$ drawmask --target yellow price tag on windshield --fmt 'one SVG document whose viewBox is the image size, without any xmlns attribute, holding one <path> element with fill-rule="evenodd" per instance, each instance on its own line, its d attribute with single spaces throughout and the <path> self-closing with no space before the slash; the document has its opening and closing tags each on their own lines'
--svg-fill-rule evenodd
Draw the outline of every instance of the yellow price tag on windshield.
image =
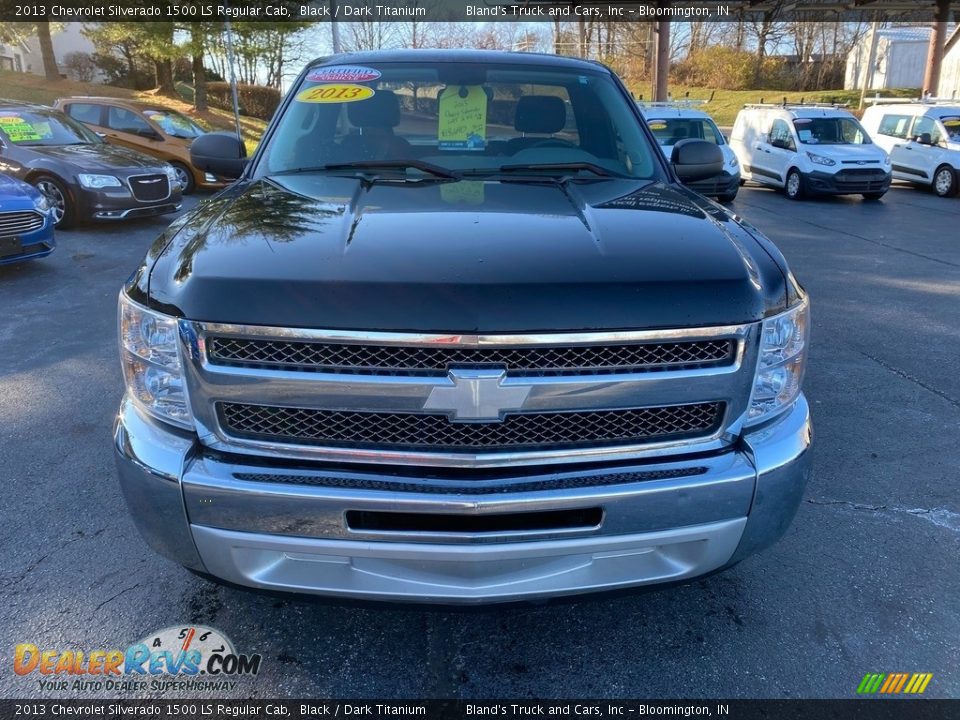
<svg viewBox="0 0 960 720">
<path fill-rule="evenodd" d="M 439 97 L 438 146 L 440 150 L 482 150 L 486 147 L 487 94 L 481 86 L 450 86 L 443 91 Z"/>
</svg>

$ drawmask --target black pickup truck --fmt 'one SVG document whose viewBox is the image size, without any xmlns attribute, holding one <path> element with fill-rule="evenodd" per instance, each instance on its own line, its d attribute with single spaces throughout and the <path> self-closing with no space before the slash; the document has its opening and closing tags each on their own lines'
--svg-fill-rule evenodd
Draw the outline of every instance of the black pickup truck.
<svg viewBox="0 0 960 720">
<path fill-rule="evenodd" d="M 752 226 L 680 184 L 719 173 L 723 160 L 716 146 L 695 139 L 678 142 L 666 159 L 620 80 L 601 64 L 547 55 L 461 51 L 394 51 L 328 56 L 305 67 L 249 161 L 235 136 L 205 135 L 191 147 L 195 166 L 237 182 L 177 221 L 158 239 L 119 296 L 120 351 L 127 390 L 113 433 L 122 487 L 141 532 L 155 549 L 199 573 L 249 587 L 370 599 L 456 603 L 502 602 L 685 580 L 727 567 L 775 541 L 791 522 L 806 483 L 812 434 L 808 406 L 801 391 L 809 335 L 808 299 L 775 246 Z"/>
</svg>

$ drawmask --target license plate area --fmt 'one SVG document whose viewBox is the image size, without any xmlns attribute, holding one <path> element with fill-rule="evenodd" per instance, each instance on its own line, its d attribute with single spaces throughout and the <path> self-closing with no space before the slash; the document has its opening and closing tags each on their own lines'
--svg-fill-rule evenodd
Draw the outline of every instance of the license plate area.
<svg viewBox="0 0 960 720">
<path fill-rule="evenodd" d="M 0 237 L 0 257 L 5 257 L 20 254 L 22 251 L 22 244 L 20 238 L 16 237 Z"/>
</svg>

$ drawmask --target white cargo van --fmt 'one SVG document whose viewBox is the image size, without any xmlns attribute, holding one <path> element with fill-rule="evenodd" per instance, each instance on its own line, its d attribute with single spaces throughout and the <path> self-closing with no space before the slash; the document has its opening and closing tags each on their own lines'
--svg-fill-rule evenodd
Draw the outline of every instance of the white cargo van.
<svg viewBox="0 0 960 720">
<path fill-rule="evenodd" d="M 870 139 L 869 135 L 852 114 L 838 106 L 757 104 L 747 105 L 739 112 L 731 135 L 730 144 L 739 159 L 743 178 L 759 183 L 783 189 L 788 198 L 797 199 L 814 194 L 861 194 L 865 199 L 878 200 L 888 190 L 891 180 L 891 166 L 887 153 Z"/>
<path fill-rule="evenodd" d="M 957 194 L 960 175 L 960 100 L 887 104 L 874 104 L 865 111 L 862 123 L 876 144 L 885 149 L 891 156 L 893 177 L 931 187 L 938 196 L 945 197 Z"/>
<path fill-rule="evenodd" d="M 672 147 L 676 142 L 688 138 L 706 140 L 718 145 L 724 157 L 724 169 L 719 175 L 685 184 L 703 195 L 715 197 L 722 202 L 732 201 L 737 195 L 741 179 L 737 157 L 708 113 L 696 107 L 706 101 L 681 100 L 668 102 L 637 103 L 654 135 L 669 157 Z"/>
</svg>

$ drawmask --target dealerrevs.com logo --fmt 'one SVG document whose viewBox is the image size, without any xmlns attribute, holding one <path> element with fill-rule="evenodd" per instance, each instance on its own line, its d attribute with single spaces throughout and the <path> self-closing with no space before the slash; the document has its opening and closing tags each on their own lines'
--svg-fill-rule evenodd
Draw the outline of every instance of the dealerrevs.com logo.
<svg viewBox="0 0 960 720">
<path fill-rule="evenodd" d="M 87 691 L 91 692 L 161 690 L 232 690 L 236 683 L 235 677 L 258 674 L 262 655 L 237 653 L 231 640 L 219 630 L 202 626 L 166 627 L 123 649 L 97 649 L 86 651 L 42 648 L 32 643 L 20 643 L 14 649 L 14 671 L 18 676 L 36 678 L 42 691 Z"/>
</svg>

